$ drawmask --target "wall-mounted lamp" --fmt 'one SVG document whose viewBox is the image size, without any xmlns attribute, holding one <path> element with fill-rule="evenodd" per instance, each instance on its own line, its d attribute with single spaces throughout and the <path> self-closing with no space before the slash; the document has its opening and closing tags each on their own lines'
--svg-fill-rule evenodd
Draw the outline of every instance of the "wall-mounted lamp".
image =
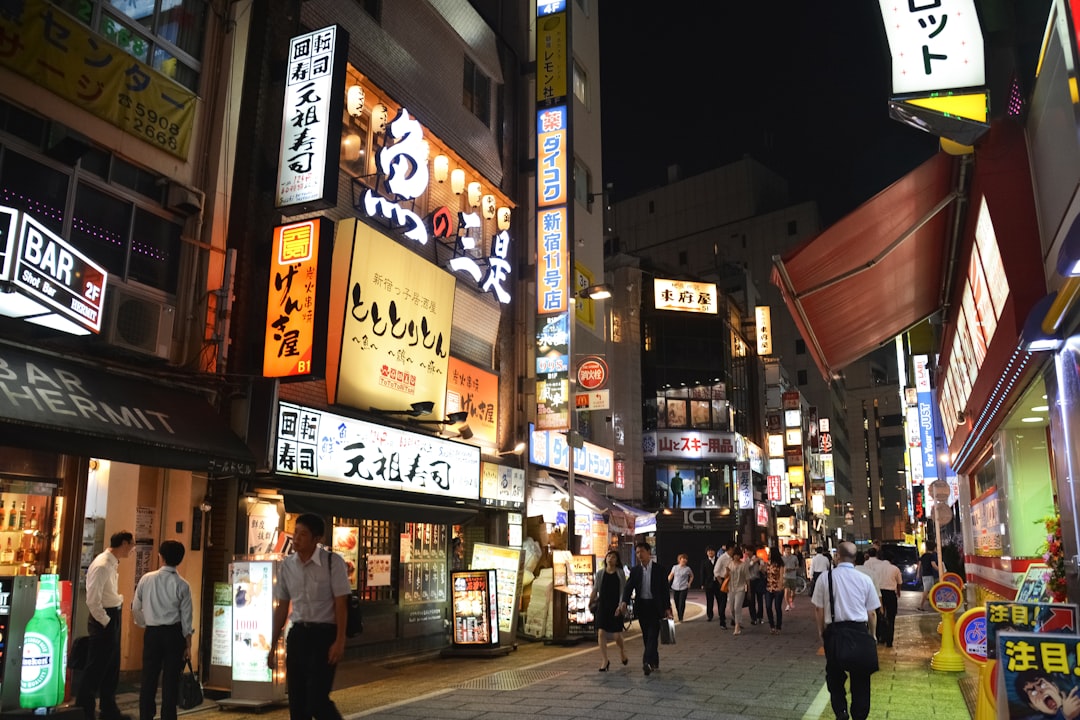
<svg viewBox="0 0 1080 720">
<path fill-rule="evenodd" d="M 497 226 L 499 230 L 509 230 L 511 221 L 511 210 L 507 207 L 499 207 L 496 212 L 497 222 Z"/>
<path fill-rule="evenodd" d="M 419 401 L 411 404 L 410 409 L 406 410 L 386 410 L 370 407 L 369 411 L 376 414 L 393 415 L 397 414 L 402 415 L 408 415 L 412 417 L 417 417 L 431 414 L 434 408 L 434 401 Z"/>
<path fill-rule="evenodd" d="M 481 205 L 483 217 L 489 220 L 494 218 L 496 213 L 496 201 L 494 195 L 486 194 L 481 199 Z"/>
<path fill-rule="evenodd" d="M 446 181 L 449 171 L 449 161 L 447 156 L 439 154 L 434 157 L 434 177 L 437 182 L 441 183 Z"/>
<path fill-rule="evenodd" d="M 357 84 L 349 87 L 347 91 L 347 101 L 346 105 L 348 114 L 354 118 L 361 118 L 364 108 L 365 94 L 363 88 Z"/>
<path fill-rule="evenodd" d="M 470 207 L 477 207 L 480 205 L 482 192 L 481 184 L 475 181 L 468 183 L 467 199 Z"/>
<path fill-rule="evenodd" d="M 1050 351 L 1058 349 L 1063 341 L 1059 333 L 1050 334 L 1043 329 L 1043 321 L 1057 297 L 1057 291 L 1050 293 L 1039 300 L 1030 310 L 1024 324 L 1020 339 L 1020 346 L 1029 352 Z"/>
<path fill-rule="evenodd" d="M 459 168 L 455 168 L 450 174 L 451 182 L 451 189 L 456 195 L 460 195 L 464 191 L 465 185 L 465 174 L 463 169 Z"/>
<path fill-rule="evenodd" d="M 380 134 L 384 132 L 389 121 L 389 110 L 387 106 L 381 103 L 377 103 L 372 109 L 371 120 L 372 131 L 376 134 Z"/>
<path fill-rule="evenodd" d="M 495 453 L 497 457 L 503 457 L 509 455 L 521 456 L 525 451 L 528 445 L 523 441 L 519 441 L 512 450 Z"/>
<path fill-rule="evenodd" d="M 343 138 L 341 144 L 341 153 L 345 161 L 352 162 L 358 160 L 361 155 L 363 150 L 360 136 L 354 133 L 350 133 Z"/>
<path fill-rule="evenodd" d="M 578 297 L 587 298 L 594 300 L 602 300 L 612 297 L 611 286 L 605 283 L 601 283 L 587 287 L 578 292 Z"/>
</svg>

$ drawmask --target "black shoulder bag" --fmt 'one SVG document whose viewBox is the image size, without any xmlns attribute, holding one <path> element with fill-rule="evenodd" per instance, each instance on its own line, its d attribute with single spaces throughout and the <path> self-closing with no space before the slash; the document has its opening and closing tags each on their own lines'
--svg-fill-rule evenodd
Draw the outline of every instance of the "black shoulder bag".
<svg viewBox="0 0 1080 720">
<path fill-rule="evenodd" d="M 846 671 L 862 671 L 872 674 L 879 669 L 876 638 L 855 623 L 837 624 L 834 607 L 832 570 L 828 570 L 830 624 L 826 626 L 823 639 L 825 646 L 827 661 L 833 662 Z"/>
<path fill-rule="evenodd" d="M 347 616 L 345 633 L 347 637 L 351 638 L 361 634 L 363 631 L 363 624 L 361 604 L 358 595 L 351 591 L 346 597 Z M 328 550 L 328 575 L 331 577 L 330 586 L 331 595 L 333 596 L 332 573 L 333 556 L 336 554 Z"/>
</svg>

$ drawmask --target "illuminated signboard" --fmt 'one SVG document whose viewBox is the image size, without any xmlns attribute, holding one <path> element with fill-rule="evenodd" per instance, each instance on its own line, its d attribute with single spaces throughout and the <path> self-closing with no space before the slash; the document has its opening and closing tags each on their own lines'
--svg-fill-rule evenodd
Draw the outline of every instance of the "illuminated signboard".
<svg viewBox="0 0 1080 720">
<path fill-rule="evenodd" d="M 499 383 L 497 375 L 450 356 L 448 365 L 445 413 L 468 412 L 467 422 L 474 439 L 485 442 L 493 446 L 497 443 L 497 425 L 499 410 Z"/>
<path fill-rule="evenodd" d="M 770 434 L 767 437 L 768 457 L 773 458 L 782 458 L 784 455 L 784 437 L 779 434 Z"/>
<path fill-rule="evenodd" d="M 18 211 L 13 208 L 0 206 L 0 281 L 8 280 L 10 276 L 10 266 L 15 254 L 15 247 L 18 230 Z"/>
<path fill-rule="evenodd" d="M 568 181 L 567 168 L 570 149 L 568 145 L 569 133 L 566 105 L 557 107 L 538 109 L 537 114 L 538 170 L 538 189 L 537 206 L 543 208 L 564 205 L 568 202 Z"/>
<path fill-rule="evenodd" d="M 480 499 L 483 505 L 502 507 L 523 507 L 525 500 L 525 475 L 524 470 L 482 461 L 481 473 Z"/>
<path fill-rule="evenodd" d="M 322 234 L 324 223 L 329 227 L 329 221 L 320 218 L 276 227 L 274 233 L 268 292 L 263 364 L 263 376 L 268 377 L 289 377 L 321 375 L 325 368 L 325 336 L 317 331 L 326 327 L 326 298 L 329 292 L 329 263 L 319 263 L 319 255 L 323 247 Z"/>
<path fill-rule="evenodd" d="M 272 590 L 274 583 L 273 561 L 235 562 L 230 565 L 230 572 L 232 603 L 231 611 L 233 624 L 231 638 L 232 680 L 259 683 L 273 683 L 273 671 L 267 666 L 268 640 L 273 634 L 274 600 Z"/>
<path fill-rule="evenodd" d="M 565 0 L 556 2 L 537 3 L 536 53 L 536 84 L 537 88 L 536 103 L 555 102 L 568 95 L 568 69 L 569 47 L 566 6 Z"/>
<path fill-rule="evenodd" d="M 357 487 L 392 491 L 400 494 L 426 495 L 473 500 L 479 499 L 481 461 L 479 448 L 465 443 L 447 440 L 345 417 L 317 409 L 281 402 L 278 409 L 273 471 L 279 474 L 330 481 Z"/>
<path fill-rule="evenodd" d="M 757 354 L 761 356 L 772 355 L 772 345 L 771 318 L 771 308 L 768 306 L 757 306 L 755 309 L 755 314 L 757 334 Z"/>
<path fill-rule="evenodd" d="M 790 428 L 785 431 L 785 445 L 790 446 L 802 446 L 802 432 L 800 428 Z"/>
<path fill-rule="evenodd" d="M 890 0 L 879 0 L 892 60 L 892 88 L 894 95 L 979 86 L 985 84 L 985 64 L 983 54 L 983 39 L 974 0 L 940 0 L 917 2 L 894 2 Z"/>
<path fill-rule="evenodd" d="M 455 296 L 454 276 L 365 224 L 351 218 L 338 222 L 334 248 L 328 329 L 327 390 L 330 402 L 363 409 L 408 407 L 415 401 L 433 401 L 432 416 L 444 418 L 449 352 Z"/>
<path fill-rule="evenodd" d="M 744 439 L 739 433 L 684 430 L 661 430 L 642 433 L 643 456 L 651 458 L 682 460 L 714 460 L 743 461 L 748 459 Z"/>
<path fill-rule="evenodd" d="M 568 259 L 569 229 L 566 208 L 562 207 L 538 211 L 539 250 L 537 260 L 537 312 L 540 316 L 551 314 L 568 312 Z"/>
<path fill-rule="evenodd" d="M 342 119 L 344 108 L 344 87 L 347 65 L 348 35 L 341 27 L 334 25 L 293 37 L 290 41 L 284 100 L 281 122 L 281 140 L 276 189 L 276 208 L 302 206 L 298 211 L 336 205 Z"/>
<path fill-rule="evenodd" d="M 568 471 L 569 446 L 564 434 L 542 430 L 537 428 L 530 427 L 529 459 L 533 464 L 558 470 Z M 583 447 L 574 449 L 574 468 L 577 475 L 607 482 L 614 482 L 614 453 L 609 449 L 584 441 Z"/>
<path fill-rule="evenodd" d="M 801 412 L 798 410 L 786 410 L 784 413 L 784 423 L 786 428 L 798 428 L 802 426 Z"/>
<path fill-rule="evenodd" d="M 538 319 L 538 329 L 536 342 L 537 410 L 536 423 L 539 430 L 569 430 L 569 387 L 569 312 Z"/>
<path fill-rule="evenodd" d="M 654 305 L 657 310 L 664 310 L 711 314 L 717 314 L 718 310 L 717 288 L 715 284 L 676 280 L 656 279 L 654 283 Z"/>
<path fill-rule="evenodd" d="M 36 302 L 55 311 L 67 321 L 56 327 L 71 332 L 100 332 L 108 275 L 106 270 L 28 214 L 22 213 L 19 217 L 19 231 L 14 258 L 4 258 L 4 263 L 10 263 L 10 281 Z M 34 319 L 41 324 L 51 326 L 47 320 Z"/>
<path fill-rule="evenodd" d="M 917 355 L 913 359 L 918 400 L 918 416 L 920 440 L 922 474 L 926 484 L 937 479 L 937 464 L 934 433 L 934 420 L 931 388 L 928 365 L 928 355 Z"/>
</svg>

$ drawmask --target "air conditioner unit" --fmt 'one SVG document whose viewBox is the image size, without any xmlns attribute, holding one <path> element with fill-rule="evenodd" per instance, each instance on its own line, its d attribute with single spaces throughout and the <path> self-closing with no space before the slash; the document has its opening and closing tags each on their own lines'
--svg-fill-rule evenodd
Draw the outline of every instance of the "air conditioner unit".
<svg viewBox="0 0 1080 720">
<path fill-rule="evenodd" d="M 110 283 L 108 290 L 106 325 L 103 335 L 110 344 L 117 347 L 165 359 L 170 358 L 175 312 L 175 308 L 161 300 L 140 294 L 123 285 Z"/>
<path fill-rule="evenodd" d="M 170 182 L 168 187 L 166 205 L 171 209 L 186 215 L 192 215 L 201 211 L 203 207 L 203 194 L 198 190 L 184 186 L 175 182 Z"/>
</svg>

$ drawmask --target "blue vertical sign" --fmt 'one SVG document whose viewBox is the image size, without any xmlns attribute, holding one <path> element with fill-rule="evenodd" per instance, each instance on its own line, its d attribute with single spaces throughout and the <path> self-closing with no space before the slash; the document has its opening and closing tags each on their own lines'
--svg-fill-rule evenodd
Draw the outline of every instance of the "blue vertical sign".
<svg viewBox="0 0 1080 720">
<path fill-rule="evenodd" d="M 934 422 L 935 408 L 932 398 L 932 388 L 929 375 L 928 362 L 928 355 L 916 355 L 913 363 L 917 396 L 919 431 L 921 443 L 921 451 L 923 475 L 923 484 L 928 485 L 938 478 Z"/>
</svg>

